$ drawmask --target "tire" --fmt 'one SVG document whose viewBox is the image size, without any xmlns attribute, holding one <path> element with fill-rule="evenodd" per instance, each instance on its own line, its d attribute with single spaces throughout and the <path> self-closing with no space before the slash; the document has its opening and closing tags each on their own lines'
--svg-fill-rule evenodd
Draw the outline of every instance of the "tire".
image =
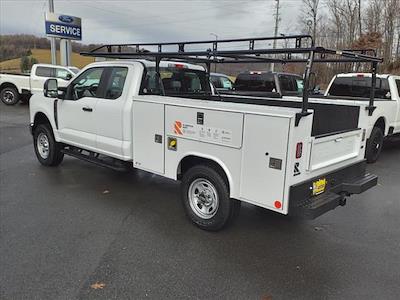
<svg viewBox="0 0 400 300">
<path fill-rule="evenodd" d="M 384 134 L 381 128 L 375 126 L 372 130 L 371 134 L 367 142 L 366 151 L 366 158 L 368 163 L 373 163 L 377 161 L 383 148 Z"/>
<path fill-rule="evenodd" d="M 212 167 L 204 165 L 198 165 L 189 169 L 183 176 L 181 186 L 181 197 L 186 214 L 191 221 L 197 226 L 204 230 L 211 231 L 216 231 L 220 230 L 232 221 L 238 214 L 241 202 L 240 201 L 229 198 L 229 187 L 224 177 Z"/>
<path fill-rule="evenodd" d="M 34 148 L 37 158 L 42 165 L 47 166 L 58 166 L 62 162 L 64 155 L 61 151 L 61 144 L 56 142 L 54 138 L 53 133 L 49 125 L 41 124 L 35 128 L 33 137 L 34 141 Z"/>
<path fill-rule="evenodd" d="M 7 105 L 15 105 L 20 99 L 20 95 L 15 87 L 4 87 L 0 92 L 0 97 L 2 102 Z"/>
</svg>

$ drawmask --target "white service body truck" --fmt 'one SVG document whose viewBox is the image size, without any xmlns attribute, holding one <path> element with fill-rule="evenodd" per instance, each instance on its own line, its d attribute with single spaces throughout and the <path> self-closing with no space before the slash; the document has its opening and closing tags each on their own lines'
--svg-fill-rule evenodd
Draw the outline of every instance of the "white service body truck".
<svg viewBox="0 0 400 300">
<path fill-rule="evenodd" d="M 368 124 L 367 110 L 355 109 L 357 116 L 354 128 L 316 135 L 312 135 L 313 129 L 314 113 L 313 109 L 296 124 L 296 114 L 299 108 L 270 105 L 259 105 L 221 101 L 221 96 L 204 98 L 199 96 L 210 87 L 203 67 L 188 63 L 165 61 L 160 62 L 162 85 L 158 84 L 154 77 L 154 62 L 143 60 L 126 61 L 126 60 L 93 63 L 85 67 L 60 95 L 56 82 L 50 79 L 45 84 L 45 95 L 34 94 L 30 103 L 30 119 L 35 151 L 38 159 L 43 165 L 54 166 L 61 164 L 64 153 L 90 162 L 117 169 L 130 166 L 182 182 L 182 199 L 187 215 L 199 227 L 208 230 L 218 230 L 230 221 L 239 209 L 241 200 L 279 213 L 314 218 L 346 202 L 346 197 L 352 194 L 361 193 L 377 184 L 377 176 L 367 173 L 364 156 L 366 141 L 365 135 Z"/>
<path fill-rule="evenodd" d="M 400 76 L 387 74 L 376 74 L 376 80 L 375 99 L 374 103 L 375 109 L 372 115 L 368 118 L 367 137 L 368 139 L 367 144 L 366 157 L 369 162 L 375 162 L 380 155 L 385 137 L 389 137 L 400 133 Z M 336 98 L 341 102 L 346 101 L 357 105 L 361 105 L 369 101 L 369 96 L 371 84 L 371 74 L 367 73 L 344 73 L 335 75 L 332 79 L 325 93 L 325 97 L 333 99 Z"/>
<path fill-rule="evenodd" d="M 79 72 L 79 68 L 47 64 L 33 64 L 30 74 L 0 73 L 0 97 L 3 103 L 7 105 L 14 105 L 20 100 L 27 100 L 32 94 L 39 93 L 43 93 L 43 85 L 48 78 L 57 78 L 59 87 L 67 86 L 69 80 Z"/>
</svg>

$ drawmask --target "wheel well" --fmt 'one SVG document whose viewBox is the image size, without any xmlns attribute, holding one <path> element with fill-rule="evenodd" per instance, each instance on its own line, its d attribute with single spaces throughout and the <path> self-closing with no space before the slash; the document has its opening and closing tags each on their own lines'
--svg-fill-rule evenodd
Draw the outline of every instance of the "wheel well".
<svg viewBox="0 0 400 300">
<path fill-rule="evenodd" d="M 8 87 L 15 88 L 19 94 L 18 89 L 14 84 L 7 82 L 4 83 L 3 82 L 0 86 L 0 91 L 3 90 L 3 89 Z"/>
<path fill-rule="evenodd" d="M 191 155 L 184 157 L 181 161 L 178 167 L 177 174 L 177 179 L 181 179 L 182 175 L 192 167 L 196 165 L 205 165 L 210 167 L 217 171 L 224 179 L 228 185 L 229 187 L 229 180 L 224 169 L 222 168 L 220 164 L 211 159 L 205 158 L 200 157 L 192 155 Z"/>
<path fill-rule="evenodd" d="M 51 124 L 49 120 L 45 114 L 41 112 L 38 112 L 35 116 L 34 120 L 34 124 L 33 129 L 35 129 L 38 125 L 43 124 L 49 124 L 51 127 Z"/>
<path fill-rule="evenodd" d="M 376 122 L 374 126 L 375 127 L 377 127 L 381 129 L 384 135 L 385 135 L 385 121 L 383 117 L 380 117 Z"/>
</svg>

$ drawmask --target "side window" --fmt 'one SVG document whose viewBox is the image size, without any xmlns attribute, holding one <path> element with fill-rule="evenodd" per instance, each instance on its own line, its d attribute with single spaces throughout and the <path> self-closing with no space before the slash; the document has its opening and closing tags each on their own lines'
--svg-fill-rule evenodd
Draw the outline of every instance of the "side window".
<svg viewBox="0 0 400 300">
<path fill-rule="evenodd" d="M 87 70 L 74 80 L 70 87 L 70 91 L 68 93 L 69 99 L 77 100 L 84 97 L 99 97 L 101 80 L 104 73 L 104 68 L 92 68 Z"/>
<path fill-rule="evenodd" d="M 297 89 L 294 85 L 294 83 L 291 77 L 283 75 L 283 76 L 281 75 L 280 77 L 279 75 L 280 83 L 282 91 L 297 91 Z"/>
<path fill-rule="evenodd" d="M 154 69 L 148 68 L 143 78 L 141 88 L 140 90 L 140 94 L 151 95 L 161 95 L 162 91 L 160 83 L 160 78 L 157 74 Z"/>
<path fill-rule="evenodd" d="M 211 80 L 212 84 L 216 87 L 214 88 L 223 88 L 223 87 L 220 77 L 215 76 L 211 76 Z"/>
<path fill-rule="evenodd" d="M 71 73 L 68 71 L 64 69 L 58 68 L 56 68 L 55 71 L 55 76 L 56 78 L 60 78 L 66 80 L 70 79 Z"/>
<path fill-rule="evenodd" d="M 233 89 L 233 85 L 231 81 L 228 78 L 222 77 L 221 76 L 222 86 L 225 89 L 229 89 L 229 90 Z"/>
<path fill-rule="evenodd" d="M 35 75 L 37 76 L 44 77 L 51 77 L 55 76 L 53 74 L 53 68 L 47 67 L 37 67 Z"/>
<path fill-rule="evenodd" d="M 299 92 L 303 92 L 304 87 L 303 80 L 304 79 L 296 78 L 295 81 L 296 81 L 297 91 Z"/>
<path fill-rule="evenodd" d="M 115 99 L 119 98 L 122 94 L 126 77 L 128 72 L 128 68 L 124 67 L 114 67 L 111 72 L 105 95 L 106 100 L 107 99 Z"/>
</svg>

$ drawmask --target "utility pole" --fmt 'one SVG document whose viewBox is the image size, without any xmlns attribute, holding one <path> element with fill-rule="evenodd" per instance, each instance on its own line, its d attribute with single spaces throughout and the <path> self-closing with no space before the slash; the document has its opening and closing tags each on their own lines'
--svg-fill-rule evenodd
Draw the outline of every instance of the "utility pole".
<svg viewBox="0 0 400 300">
<path fill-rule="evenodd" d="M 55 65 L 57 64 L 56 49 L 56 38 L 54 37 L 50 37 L 51 49 L 51 63 Z M 49 0 L 49 11 L 50 13 L 54 13 L 54 4 L 53 0 Z"/>
<path fill-rule="evenodd" d="M 277 37 L 278 35 L 279 23 L 280 19 L 279 14 L 280 5 L 279 0 L 275 0 L 276 2 L 276 7 L 275 20 L 275 24 L 274 37 Z M 273 45 L 273 49 L 276 49 L 277 40 L 275 39 L 274 38 Z M 275 68 L 275 63 L 272 63 L 271 66 L 271 71 L 273 72 Z"/>
</svg>

